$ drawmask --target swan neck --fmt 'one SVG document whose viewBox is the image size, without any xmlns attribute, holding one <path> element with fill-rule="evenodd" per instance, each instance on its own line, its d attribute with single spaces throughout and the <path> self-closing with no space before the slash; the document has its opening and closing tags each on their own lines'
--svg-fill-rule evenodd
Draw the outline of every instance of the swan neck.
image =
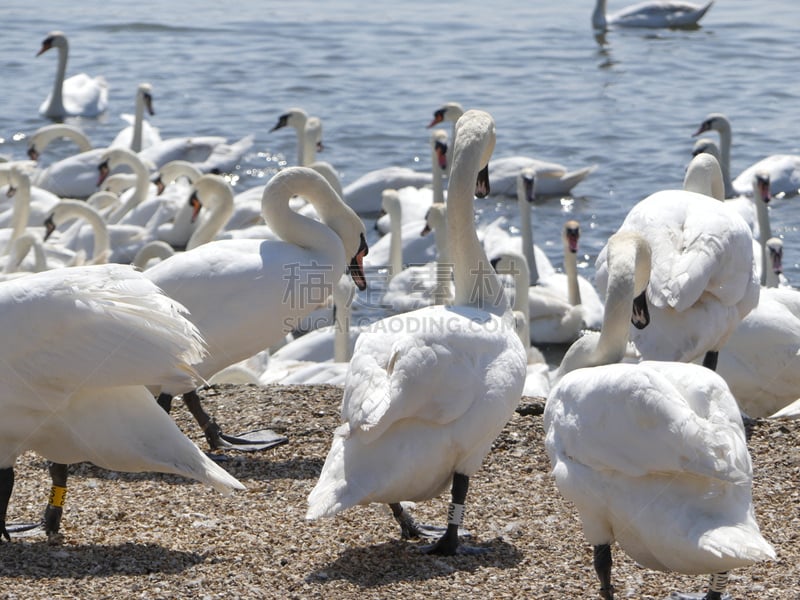
<svg viewBox="0 0 800 600">
<path fill-rule="evenodd" d="M 518 199 L 520 214 L 520 224 L 522 248 L 523 255 L 525 256 L 528 266 L 530 285 L 536 285 L 539 280 L 538 268 L 536 263 L 531 221 L 531 213 L 530 204 L 527 199 L 523 197 Z"/>
<path fill-rule="evenodd" d="M 206 216 L 194 230 L 187 243 L 186 250 L 190 250 L 213 240 L 228 221 L 233 213 L 234 203 L 233 192 L 226 184 L 210 194 L 204 202 L 207 212 Z"/>
<path fill-rule="evenodd" d="M 30 184 L 28 179 L 27 186 L 23 183 L 28 177 L 21 177 L 14 198 L 14 203 L 12 217 L 12 231 L 2 255 L 6 255 L 10 253 L 15 240 L 23 234 L 27 228 L 30 214 Z"/>
<path fill-rule="evenodd" d="M 67 39 L 63 39 L 63 45 L 57 45 L 58 54 L 58 58 L 56 74 L 52 91 L 50 103 L 46 111 L 46 116 L 51 117 L 62 117 L 66 112 L 63 106 L 63 85 L 65 77 L 68 55 Z"/>
<path fill-rule="evenodd" d="M 564 267 L 567 278 L 568 294 L 568 300 L 571 305 L 576 306 L 581 304 L 581 298 L 577 267 L 577 258 L 576 253 L 571 251 L 565 244 L 564 255 Z"/>
<path fill-rule="evenodd" d="M 401 209 L 399 205 L 389 210 L 390 220 L 390 263 L 391 270 L 390 279 L 398 275 L 403 269 L 402 242 L 402 228 Z"/>
<path fill-rule="evenodd" d="M 351 307 L 353 288 L 348 275 L 344 275 L 341 280 L 337 283 L 333 295 L 335 312 L 334 325 L 334 362 L 347 362 L 351 359 L 349 334 L 351 323 Z"/>
<path fill-rule="evenodd" d="M 89 262 L 104 260 L 110 251 L 110 241 L 108 229 L 106 222 L 100 214 L 92 207 L 82 202 L 76 201 L 76 203 L 62 200 L 57 206 L 61 209 L 60 214 L 63 221 L 65 218 L 76 217 L 84 219 L 92 229 L 94 237 L 93 252 Z"/>
<path fill-rule="evenodd" d="M 130 149 L 134 152 L 140 152 L 142 148 L 142 133 L 144 113 L 144 99 L 141 93 L 138 93 L 136 99 L 135 114 L 134 116 L 133 131 Z"/>
<path fill-rule="evenodd" d="M 135 184 L 133 192 L 128 198 L 124 205 L 115 210 L 108 218 L 108 223 L 112 224 L 117 223 L 128 213 L 144 201 L 148 197 L 150 184 L 148 171 L 143 162 L 139 159 L 137 155 L 130 150 L 121 155 L 124 157 L 121 161 L 130 166 L 135 176 Z M 118 148 L 117 152 L 121 152 Z"/>
<path fill-rule="evenodd" d="M 597 0 L 592 15 L 592 24 L 594 29 L 603 30 L 607 29 L 606 10 L 606 0 Z"/>
</svg>

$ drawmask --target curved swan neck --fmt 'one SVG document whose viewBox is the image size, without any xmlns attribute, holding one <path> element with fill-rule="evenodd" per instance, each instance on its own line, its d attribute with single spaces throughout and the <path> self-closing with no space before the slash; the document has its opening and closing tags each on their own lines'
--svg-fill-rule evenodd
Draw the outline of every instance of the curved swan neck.
<svg viewBox="0 0 800 600">
<path fill-rule="evenodd" d="M 50 118 L 57 118 L 65 116 L 65 110 L 63 104 L 63 85 L 65 77 L 68 58 L 68 43 L 66 37 L 60 34 L 53 36 L 53 46 L 57 48 L 58 54 L 57 68 L 52 91 L 50 102 L 44 115 Z"/>
<path fill-rule="evenodd" d="M 92 229 L 94 236 L 94 241 L 93 250 L 90 262 L 105 261 L 110 251 L 110 239 L 106 222 L 96 210 L 82 201 L 68 200 L 61 200 L 54 208 L 53 213 L 56 220 L 60 223 L 74 217 L 82 218 L 87 222 Z"/>
<path fill-rule="evenodd" d="M 190 250 L 214 239 L 230 218 L 233 212 L 234 204 L 234 196 L 232 188 L 224 179 L 216 175 L 209 174 L 204 176 L 195 184 L 195 188 L 200 198 L 201 203 L 207 210 L 206 216 L 197 226 L 186 244 L 186 250 Z"/>
<path fill-rule="evenodd" d="M 2 254 L 5 255 L 11 252 L 12 246 L 16 238 L 23 235 L 27 228 L 30 215 L 30 180 L 27 174 L 21 172 L 12 167 L 8 174 L 9 184 L 15 187 L 13 212 L 12 213 L 12 230 L 6 246 Z"/>
<path fill-rule="evenodd" d="M 125 203 L 111 214 L 108 219 L 108 223 L 112 224 L 117 223 L 130 211 L 143 202 L 148 196 L 150 183 L 148 170 L 137 154 L 130 150 L 123 148 L 115 148 L 106 155 L 108 162 L 109 168 L 112 169 L 120 164 L 125 164 L 129 166 L 135 175 L 135 185 L 134 190 Z"/>
<path fill-rule="evenodd" d="M 346 265 L 344 243 L 341 237 L 328 223 L 326 216 L 331 214 L 330 204 L 343 204 L 328 182 L 314 170 L 306 167 L 295 167 L 285 169 L 276 174 L 266 185 L 262 198 L 262 214 L 267 224 L 282 240 L 305 248 L 322 250 L 329 253 L 332 265 Z M 294 212 L 289 205 L 291 197 L 300 194 L 313 205 L 324 222 L 320 222 Z M 332 273 L 337 277 L 341 273 Z"/>
<path fill-rule="evenodd" d="M 457 122 L 453 148 L 451 177 L 448 194 L 447 235 L 449 247 L 449 256 L 455 259 L 454 268 L 455 305 L 477 307 L 496 314 L 503 314 L 508 307 L 502 286 L 491 265 L 477 236 L 474 223 L 474 207 L 473 200 L 477 176 L 480 170 L 486 166 L 494 148 L 495 136 L 494 122 L 489 114 L 481 111 L 469 110 Z"/>
<path fill-rule="evenodd" d="M 66 124 L 52 124 L 39 128 L 31 137 L 29 148 L 33 148 L 39 153 L 43 152 L 46 147 L 55 140 L 64 138 L 72 141 L 77 145 L 80 152 L 84 152 L 92 149 L 92 145 L 89 139 L 84 133 L 74 126 Z"/>
<path fill-rule="evenodd" d="M 152 110 L 150 98 L 151 88 L 149 84 L 141 84 L 137 89 L 132 139 L 130 149 L 134 152 L 140 152 L 142 148 L 142 141 L 144 113 L 146 107 L 152 115 Z"/>
<path fill-rule="evenodd" d="M 33 272 L 40 272 L 48 269 L 47 261 L 43 246 L 41 242 L 33 233 L 27 232 L 16 238 L 11 246 L 11 250 L 8 255 L 8 259 L 4 268 L 4 273 L 9 273 L 16 272 L 28 253 L 33 249 L 35 262 Z"/>
<path fill-rule="evenodd" d="M 570 221 L 565 224 L 562 235 L 564 258 L 564 267 L 567 278 L 568 296 L 568 300 L 571 305 L 576 306 L 581 304 L 581 299 L 577 267 L 577 260 L 578 242 L 580 234 L 579 224 L 575 221 Z"/>
</svg>

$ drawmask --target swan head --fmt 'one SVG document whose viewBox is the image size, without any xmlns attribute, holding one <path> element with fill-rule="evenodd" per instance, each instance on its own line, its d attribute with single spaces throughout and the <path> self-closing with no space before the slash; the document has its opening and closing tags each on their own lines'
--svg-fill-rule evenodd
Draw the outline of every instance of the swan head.
<svg viewBox="0 0 800 600">
<path fill-rule="evenodd" d="M 518 201 L 522 203 L 532 204 L 535 200 L 535 194 L 534 190 L 535 186 L 535 169 L 526 166 L 525 168 L 521 169 L 517 177 L 517 193 Z"/>
<path fill-rule="evenodd" d="M 562 240 L 564 243 L 565 250 L 571 253 L 577 254 L 580 235 L 580 224 L 575 220 L 568 220 L 562 229 Z"/>
<path fill-rule="evenodd" d="M 715 142 L 711 139 L 706 137 L 702 137 L 695 141 L 691 151 L 692 157 L 699 155 L 697 154 L 706 153 L 712 155 L 720 162 L 720 153 L 719 148 Z"/>
<path fill-rule="evenodd" d="M 694 156 L 687 167 L 684 179 L 683 189 L 713 197 L 718 200 L 724 200 L 725 195 L 722 171 L 718 160 L 711 154 L 705 152 L 701 152 Z"/>
<path fill-rule="evenodd" d="M 152 105 L 152 85 L 149 83 L 140 83 L 137 89 L 137 101 L 140 100 L 150 116 L 154 116 L 155 114 Z"/>
<path fill-rule="evenodd" d="M 756 198 L 768 205 L 771 200 L 770 183 L 770 175 L 766 172 L 759 172 L 754 175 L 753 184 L 754 198 Z"/>
<path fill-rule="evenodd" d="M 446 171 L 447 167 L 448 133 L 441 129 L 437 129 L 432 132 L 430 139 L 433 155 L 442 171 Z"/>
<path fill-rule="evenodd" d="M 717 131 L 730 130 L 730 125 L 726 116 L 721 113 L 712 113 L 707 115 L 693 135 L 695 137 L 703 133 L 713 130 Z"/>
<path fill-rule="evenodd" d="M 449 102 L 434 111 L 432 121 L 428 124 L 428 128 L 434 127 L 434 126 L 447 120 L 456 122 L 465 112 L 460 104 L 455 102 Z"/>
<path fill-rule="evenodd" d="M 36 54 L 37 57 L 54 47 L 59 48 L 68 49 L 68 44 L 67 39 L 64 33 L 56 30 L 57 31 L 51 31 L 42 42 L 40 50 Z"/>
<path fill-rule="evenodd" d="M 277 123 L 269 132 L 272 132 L 285 127 L 291 126 L 299 130 L 305 128 L 308 118 L 307 112 L 301 108 L 294 107 L 279 116 Z"/>
<path fill-rule="evenodd" d="M 490 186 L 488 165 L 496 144 L 496 133 L 494 120 L 489 113 L 477 110 L 468 110 L 457 120 L 455 127 L 455 139 L 459 140 L 459 133 L 472 137 L 483 135 L 479 148 L 481 153 L 478 159 L 478 171 L 475 186 L 475 197 L 484 198 L 490 194 Z M 460 145 L 462 149 L 472 146 L 472 140 L 468 140 Z M 469 129 L 464 129 L 465 123 L 469 123 Z M 454 155 L 453 162 L 458 160 Z M 453 147 L 458 149 L 458 144 Z"/>
<path fill-rule="evenodd" d="M 621 267 L 627 269 L 633 268 L 633 304 L 631 316 L 631 322 L 638 329 L 643 329 L 650 323 L 650 317 L 646 297 L 646 293 L 650 278 L 652 263 L 652 255 L 650 246 L 642 235 L 633 231 L 619 231 L 609 238 L 607 246 L 607 259 L 609 273 L 616 269 L 617 262 L 629 265 Z"/>
<path fill-rule="evenodd" d="M 766 241 L 766 247 L 768 252 L 772 270 L 775 274 L 780 275 L 782 272 L 783 243 L 781 239 L 777 237 L 772 237 Z"/>
</svg>

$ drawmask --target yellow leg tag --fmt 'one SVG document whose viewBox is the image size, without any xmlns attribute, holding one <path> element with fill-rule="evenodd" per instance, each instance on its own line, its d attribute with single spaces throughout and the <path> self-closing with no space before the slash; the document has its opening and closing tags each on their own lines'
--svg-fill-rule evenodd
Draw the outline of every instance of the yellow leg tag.
<svg viewBox="0 0 800 600">
<path fill-rule="evenodd" d="M 49 505 L 51 506 L 60 508 L 63 507 L 66 495 L 67 489 L 68 488 L 60 486 L 54 485 L 51 488 L 50 498 L 49 499 Z"/>
</svg>

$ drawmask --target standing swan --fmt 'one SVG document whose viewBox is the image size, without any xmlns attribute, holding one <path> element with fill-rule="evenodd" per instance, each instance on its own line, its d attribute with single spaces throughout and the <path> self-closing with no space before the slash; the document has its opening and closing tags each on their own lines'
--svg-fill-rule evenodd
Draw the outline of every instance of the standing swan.
<svg viewBox="0 0 800 600">
<path fill-rule="evenodd" d="M 144 384 L 191 386 L 200 378 L 191 366 L 204 352 L 199 332 L 183 315 L 185 310 L 129 265 L 102 265 L 51 270 L 0 284 L 0 327 L 12 344 L 3 344 L 0 372 L 3 384 L 0 396 L 0 538 L 9 539 L 5 519 L 13 484 L 13 465 L 18 455 L 29 449 L 58 464 L 50 472 L 64 471 L 55 479 L 44 527 L 49 535 L 57 534 L 66 487 L 66 463 L 88 461 L 107 469 L 132 472 L 151 471 L 178 474 L 199 480 L 226 494 L 244 486 L 204 455 L 157 405 Z"/>
<path fill-rule="evenodd" d="M 648 568 L 691 574 L 711 573 L 711 585 L 703 600 L 721 600 L 729 570 L 776 557 L 773 547 L 762 537 L 754 515 L 752 500 L 752 468 L 738 406 L 721 377 L 706 368 L 687 363 L 647 361 L 636 364 L 618 364 L 628 342 L 629 320 L 642 327 L 648 326 L 643 291 L 648 282 L 651 259 L 647 243 L 638 233 L 620 232 L 611 237 L 605 249 L 608 270 L 605 318 L 602 333 L 582 338 L 568 350 L 557 374 L 560 378 L 548 396 L 544 416 L 545 444 L 558 490 L 578 509 L 587 541 L 594 546 L 594 564 L 603 600 L 613 600 L 611 544 L 616 541 L 635 561 Z M 700 596 L 673 593 L 670 598 L 689 600 Z"/>
<path fill-rule="evenodd" d="M 189 310 L 192 320 L 200 329 L 209 351 L 204 360 L 194 367 L 206 380 L 224 368 L 248 358 L 273 345 L 298 326 L 299 321 L 326 300 L 339 278 L 349 269 L 355 283 L 361 290 L 366 287 L 361 261 L 367 251 L 364 223 L 337 195 L 325 178 L 312 169 L 304 167 L 292 167 L 283 170 L 270 179 L 263 192 L 262 211 L 265 220 L 281 240 L 248 239 L 244 238 L 213 241 L 166 259 L 145 272 L 146 276 Z M 252 449 L 251 441 L 224 435 L 220 428 L 202 408 L 198 394 L 190 387 L 164 386 L 159 402 L 169 411 L 172 395 L 180 394 L 202 428 L 211 447 L 215 449 L 239 444 L 238 449 Z M 297 214 L 289 208 L 289 200 L 295 195 L 302 195 L 314 206 L 322 222 Z M 266 448 L 276 442 L 266 440 Z"/>
<path fill-rule="evenodd" d="M 66 68 L 68 56 L 68 44 L 66 36 L 60 31 L 51 31 L 43 41 L 41 47 L 36 56 L 40 55 L 54 47 L 58 49 L 58 63 L 53 88 L 51 92 L 40 107 L 39 112 L 42 116 L 53 119 L 62 119 L 66 117 L 96 117 L 104 113 L 108 106 L 108 85 L 105 79 L 101 77 L 91 77 L 83 73 L 77 74 L 65 79 Z"/>
<path fill-rule="evenodd" d="M 606 8 L 607 0 L 597 0 L 592 16 L 592 25 L 595 30 L 604 31 L 610 27 L 659 28 L 679 28 L 696 27 L 699 21 L 711 7 L 713 0 L 703 5 L 698 5 L 681 0 L 646 0 L 628 7 L 610 15 L 606 15 Z"/>
<path fill-rule="evenodd" d="M 447 238 L 454 263 L 454 305 L 429 307 L 380 320 L 359 337 L 348 371 L 342 405 L 343 424 L 336 430 L 318 481 L 308 497 L 307 520 L 330 516 L 358 504 L 389 503 L 404 538 L 420 536 L 421 531 L 400 502 L 427 500 L 439 494 L 452 482 L 452 495 L 446 531 L 426 552 L 449 555 L 474 549 L 459 547 L 458 528 L 462 521 L 469 477 L 476 472 L 520 400 L 526 373 L 526 351 L 513 329 L 513 317 L 496 276 L 477 237 L 474 226 L 473 195 L 484 196 L 488 193 L 487 164 L 495 143 L 494 123 L 489 113 L 468 110 L 457 123 L 447 213 Z"/>
</svg>

